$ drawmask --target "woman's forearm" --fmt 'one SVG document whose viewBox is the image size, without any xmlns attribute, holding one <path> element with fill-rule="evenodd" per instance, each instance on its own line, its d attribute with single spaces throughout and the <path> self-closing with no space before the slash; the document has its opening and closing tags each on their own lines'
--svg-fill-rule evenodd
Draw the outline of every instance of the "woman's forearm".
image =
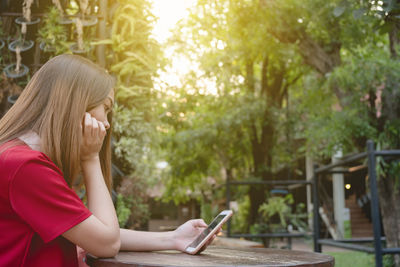
<svg viewBox="0 0 400 267">
<path fill-rule="evenodd" d="M 176 249 L 176 246 L 174 242 L 174 232 L 147 232 L 137 231 L 125 229 L 120 229 L 121 246 L 120 251 L 148 251 L 165 250 Z"/>
<path fill-rule="evenodd" d="M 114 207 L 103 177 L 101 170 L 99 159 L 95 157 L 81 162 L 82 169 L 86 187 L 88 203 L 88 207 L 92 214 L 92 215 L 63 233 L 63 236 L 78 246 L 90 253 L 98 257 L 113 257 L 120 251 L 120 235 L 118 222 Z"/>
<path fill-rule="evenodd" d="M 85 183 L 87 194 L 87 199 L 88 207 L 95 217 L 99 220 L 113 233 L 119 235 L 119 226 L 117 216 L 113 205 L 112 200 L 106 185 L 102 174 L 100 162 L 98 158 L 94 158 L 84 162 L 82 162 L 82 166 Z"/>
</svg>

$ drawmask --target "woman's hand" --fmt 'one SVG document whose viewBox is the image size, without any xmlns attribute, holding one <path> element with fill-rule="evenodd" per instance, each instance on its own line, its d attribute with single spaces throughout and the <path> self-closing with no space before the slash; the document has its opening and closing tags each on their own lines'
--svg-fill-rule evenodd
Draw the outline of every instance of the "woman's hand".
<svg viewBox="0 0 400 267">
<path fill-rule="evenodd" d="M 173 233 L 174 234 L 175 246 L 176 250 L 178 250 L 184 252 L 188 245 L 192 243 L 197 237 L 197 236 L 201 234 L 207 226 L 207 224 L 201 219 L 197 219 L 193 220 L 190 220 L 185 223 L 176 229 Z M 214 239 L 216 235 L 214 235 L 210 240 L 206 242 L 206 244 L 202 247 L 198 253 L 199 253 L 205 249 Z M 216 232 L 217 234 L 220 230 L 220 229 Z"/>
<path fill-rule="evenodd" d="M 85 116 L 83 120 L 82 127 L 82 133 L 81 158 L 82 162 L 90 160 L 98 157 L 100 151 L 103 143 L 104 138 L 106 135 L 106 131 L 105 127 L 103 123 L 97 120 L 88 113 L 85 113 Z"/>
</svg>

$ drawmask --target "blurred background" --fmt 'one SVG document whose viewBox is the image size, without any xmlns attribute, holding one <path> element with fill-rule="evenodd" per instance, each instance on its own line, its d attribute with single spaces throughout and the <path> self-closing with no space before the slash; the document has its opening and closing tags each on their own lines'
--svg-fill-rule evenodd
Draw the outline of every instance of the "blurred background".
<svg viewBox="0 0 400 267">
<path fill-rule="evenodd" d="M 302 0 L 0 0 L 0 117 L 9 109 L 37 69 L 53 56 L 64 53 L 72 53 L 87 57 L 108 70 L 117 80 L 113 135 L 113 154 L 114 198 L 121 227 L 159 231 L 172 230 L 187 219 L 201 217 L 208 223 L 220 211 L 228 207 L 235 211 L 229 227 L 230 234 L 300 233 L 308 240 L 312 229 L 311 189 L 303 181 L 312 180 L 313 166 L 326 164 L 366 150 L 366 140 L 373 139 L 378 149 L 400 149 L 400 72 L 399 55 L 400 3 L 394 0 Z M 369 187 L 365 161 L 359 161 L 337 180 L 328 175 L 319 185 L 320 203 L 327 218 L 322 223 L 321 236 L 337 238 L 364 237 L 372 236 Z M 378 164 L 379 186 L 386 191 L 380 197 L 384 233 L 394 235 L 393 244 L 399 243 L 400 221 L 389 221 L 389 215 L 400 199 L 398 183 L 400 168 L 399 160 L 382 160 Z M 265 246 L 274 246 L 271 238 L 251 238 Z M 77 191 L 82 193 L 84 189 L 76 185 Z M 395 211 L 400 216 L 400 208 Z"/>
</svg>

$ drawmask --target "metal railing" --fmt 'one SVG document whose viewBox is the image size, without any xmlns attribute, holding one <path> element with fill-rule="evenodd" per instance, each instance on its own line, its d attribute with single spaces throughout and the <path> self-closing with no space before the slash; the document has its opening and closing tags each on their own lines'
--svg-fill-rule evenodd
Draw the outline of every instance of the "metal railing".
<svg viewBox="0 0 400 267">
<path fill-rule="evenodd" d="M 314 228 L 314 252 L 322 252 L 321 245 L 327 245 L 339 247 L 371 253 L 375 253 L 375 261 L 376 267 L 382 267 L 383 254 L 400 254 L 400 247 L 392 248 L 383 248 L 381 242 L 386 240 L 382 238 L 381 227 L 381 222 L 379 210 L 379 204 L 376 169 L 376 157 L 381 156 L 391 156 L 400 157 L 400 150 L 389 150 L 377 151 L 375 150 L 373 141 L 369 140 L 367 143 L 367 152 L 360 153 L 346 158 L 340 161 L 324 166 L 318 168 L 314 168 L 313 183 L 313 206 Z M 321 239 L 319 235 L 320 231 L 318 211 L 319 207 L 318 183 L 322 173 L 345 173 L 349 171 L 345 170 L 333 170 L 334 168 L 343 166 L 365 158 L 368 160 L 368 173 L 371 195 L 371 213 L 373 228 L 373 239 L 357 239 L 343 240 Z M 351 243 L 363 243 L 365 242 L 373 242 L 374 247 L 370 247 L 365 245 L 353 244 Z"/>
<path fill-rule="evenodd" d="M 288 185 L 299 184 L 308 186 L 313 184 L 313 180 L 278 180 L 262 181 L 258 180 L 248 181 L 231 181 L 228 175 L 226 182 L 226 193 L 227 209 L 230 209 L 231 193 L 231 186 L 236 186 L 247 185 L 252 186 L 275 185 Z M 288 238 L 288 248 L 291 249 L 291 238 L 299 237 L 303 237 L 311 234 L 307 233 L 270 233 L 248 234 L 231 234 L 231 223 L 229 220 L 227 223 L 227 236 L 237 238 L 279 238 L 281 237 Z"/>
</svg>

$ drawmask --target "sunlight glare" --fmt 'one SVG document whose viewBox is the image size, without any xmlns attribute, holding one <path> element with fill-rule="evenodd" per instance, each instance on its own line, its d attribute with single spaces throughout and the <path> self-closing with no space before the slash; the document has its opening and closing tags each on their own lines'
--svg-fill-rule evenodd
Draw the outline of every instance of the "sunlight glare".
<svg viewBox="0 0 400 267">
<path fill-rule="evenodd" d="M 167 40 L 172 36 L 172 32 L 171 32 L 179 21 L 189 16 L 189 9 L 196 4 L 197 0 L 152 0 L 152 12 L 158 19 L 154 27 L 152 34 L 153 36 L 161 45 L 166 46 Z M 181 88 L 185 82 L 183 80 L 185 75 L 192 71 L 198 75 L 201 74 L 199 63 L 193 58 L 187 59 L 189 58 L 177 54 L 172 47 L 166 47 L 164 50 L 165 58 L 170 59 L 170 66 L 166 67 L 164 72 L 159 71 L 159 77 L 155 79 L 155 90 L 166 90 L 168 95 L 172 95 L 176 96 L 172 91 L 173 88 Z M 201 79 L 197 84 L 197 86 L 201 87 L 200 93 L 217 94 L 215 82 L 210 80 Z M 216 40 L 215 46 L 219 49 L 223 49 L 227 46 L 221 41 Z"/>
<path fill-rule="evenodd" d="M 154 38 L 161 43 L 165 43 L 167 39 L 171 36 L 171 31 L 179 20 L 189 15 L 188 8 L 192 7 L 198 0 L 152 0 L 152 10 L 154 15 L 159 18 L 153 30 Z"/>
</svg>

